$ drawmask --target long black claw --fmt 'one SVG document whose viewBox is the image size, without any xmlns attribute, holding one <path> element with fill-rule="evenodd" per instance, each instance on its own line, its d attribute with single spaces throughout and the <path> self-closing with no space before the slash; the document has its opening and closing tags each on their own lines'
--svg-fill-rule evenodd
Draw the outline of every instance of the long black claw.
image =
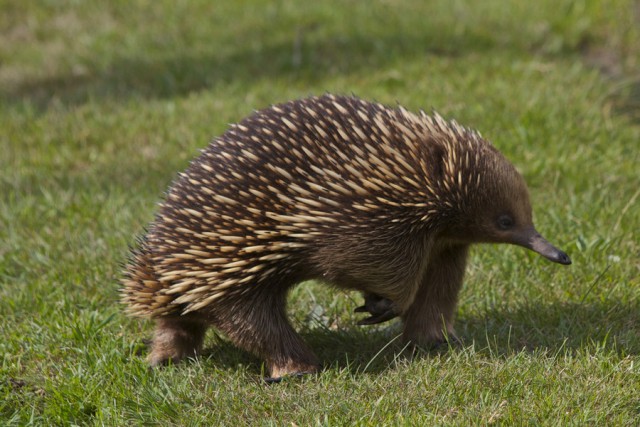
<svg viewBox="0 0 640 427">
<path fill-rule="evenodd" d="M 364 305 L 358 307 L 353 311 L 356 313 L 367 313 L 371 316 L 358 322 L 359 325 L 371 325 L 381 323 L 392 319 L 398 316 L 394 309 L 394 305 L 392 301 L 386 298 L 370 293 L 364 292 L 364 299 L 365 297 Z"/>
<path fill-rule="evenodd" d="M 388 310 L 382 313 L 375 314 L 367 318 L 361 320 L 356 324 L 361 325 L 372 325 L 382 323 L 398 316 L 393 310 Z M 363 312 L 367 311 L 366 309 L 359 312 Z"/>
</svg>

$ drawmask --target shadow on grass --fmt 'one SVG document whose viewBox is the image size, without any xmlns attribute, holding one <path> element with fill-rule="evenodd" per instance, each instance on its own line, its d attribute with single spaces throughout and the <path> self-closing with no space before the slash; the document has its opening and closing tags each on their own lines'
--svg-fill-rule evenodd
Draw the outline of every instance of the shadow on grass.
<svg viewBox="0 0 640 427">
<path fill-rule="evenodd" d="M 331 34 L 321 37 L 315 35 L 317 25 L 304 30 L 294 28 L 286 39 L 278 40 L 266 40 L 258 49 L 239 45 L 237 50 L 226 46 L 222 54 L 213 49 L 204 55 L 174 50 L 175 54 L 164 59 L 152 60 L 147 56 L 118 58 L 104 69 L 90 69 L 82 74 L 55 75 L 47 78 L 22 82 L 9 89 L 6 97 L 10 103 L 30 102 L 38 108 L 44 108 L 53 100 L 64 105 L 78 105 L 93 99 L 124 100 L 131 98 L 161 98 L 184 95 L 220 85 L 251 84 L 263 79 L 284 79 L 289 82 L 313 83 L 329 75 L 346 75 L 374 70 L 396 61 L 423 55 L 455 56 L 473 52 L 481 52 L 495 47 L 496 41 L 489 35 L 443 37 L 439 28 L 425 28 L 423 32 L 401 33 L 397 31 L 379 36 L 344 34 Z M 251 38 L 242 36 L 242 40 Z"/>
<path fill-rule="evenodd" d="M 614 106 L 614 110 L 619 114 L 625 115 L 633 122 L 640 125 L 640 76 L 636 76 L 634 80 L 623 82 L 619 87 L 612 95 Z"/>
<path fill-rule="evenodd" d="M 369 331 L 355 327 L 339 331 L 333 331 L 323 328 L 302 331 L 301 335 L 320 359 L 321 365 L 325 368 L 332 368 L 347 369 L 354 374 L 363 373 L 378 373 L 384 371 L 390 367 L 395 359 L 401 359 L 405 356 L 396 354 L 402 349 L 399 340 L 395 340 L 389 345 L 392 338 L 384 330 Z M 249 372 L 259 375 L 264 373 L 262 360 L 236 347 L 227 340 L 216 338 L 213 343 L 205 348 L 202 355 L 206 362 L 225 369 L 233 369 L 242 365 L 247 367 Z"/>
<path fill-rule="evenodd" d="M 625 305 L 610 301 L 602 303 L 579 304 L 569 303 L 536 304 L 508 311 L 490 311 L 483 317 L 472 317 L 460 319 L 458 323 L 458 332 L 464 348 L 473 345 L 475 354 L 488 358 L 503 358 L 521 352 L 544 352 L 556 354 L 597 351 L 611 352 L 622 356 L 640 354 L 640 306 L 637 301 Z M 394 326 L 389 327 L 394 331 L 353 326 L 349 329 L 334 332 L 324 328 L 308 330 L 301 333 L 306 341 L 316 353 L 325 368 L 347 369 L 353 376 L 365 373 L 380 373 L 393 368 L 398 361 L 406 361 L 413 357 L 427 358 L 446 353 L 447 347 L 430 352 L 411 353 L 408 349 L 403 352 L 403 344 L 397 339 Z M 258 375 L 262 372 L 262 364 L 260 360 L 237 348 L 225 340 L 217 340 L 215 344 L 206 349 L 203 356 L 212 364 L 231 369 L 242 364 Z M 453 349 L 449 351 L 464 351 Z"/>
<path fill-rule="evenodd" d="M 596 348 L 621 354 L 636 354 L 640 352 L 640 305 L 637 300 L 626 303 L 610 300 L 599 302 L 580 303 L 574 302 L 555 302 L 547 304 L 540 303 L 513 309 L 488 311 L 485 317 L 472 317 L 461 320 L 458 330 L 466 344 L 474 342 L 477 351 L 500 355 L 507 355 L 521 351 L 548 350 L 553 353 L 564 349 L 571 352 L 583 349 Z"/>
</svg>

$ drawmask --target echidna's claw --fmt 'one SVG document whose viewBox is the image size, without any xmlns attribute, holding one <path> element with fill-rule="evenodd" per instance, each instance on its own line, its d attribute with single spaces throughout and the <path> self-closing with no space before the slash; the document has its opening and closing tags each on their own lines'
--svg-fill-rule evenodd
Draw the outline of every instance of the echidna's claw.
<svg viewBox="0 0 640 427">
<path fill-rule="evenodd" d="M 371 325 L 381 323 L 392 319 L 398 316 L 394 308 L 392 301 L 374 294 L 368 293 L 364 293 L 365 301 L 365 305 L 355 308 L 354 312 L 358 313 L 362 312 L 372 314 L 369 317 L 359 321 L 358 325 Z"/>
<path fill-rule="evenodd" d="M 391 310 L 386 312 L 375 315 L 370 316 L 362 320 L 358 321 L 357 325 L 371 325 L 385 322 L 394 318 L 398 315 L 393 311 Z"/>
</svg>

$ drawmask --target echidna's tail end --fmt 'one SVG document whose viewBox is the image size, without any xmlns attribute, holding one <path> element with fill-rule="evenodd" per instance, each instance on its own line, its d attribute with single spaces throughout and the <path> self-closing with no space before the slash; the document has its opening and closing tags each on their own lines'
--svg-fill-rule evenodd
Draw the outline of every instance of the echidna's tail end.
<svg viewBox="0 0 640 427">
<path fill-rule="evenodd" d="M 164 287 L 162 283 L 158 281 L 154 270 L 151 251 L 149 250 L 147 242 L 144 240 L 139 241 L 136 248 L 132 249 L 130 257 L 124 268 L 123 278 L 121 279 L 120 300 L 125 306 L 126 313 L 132 316 L 139 317 L 150 317 L 156 314 L 154 308 L 157 304 L 157 298 L 160 291 Z"/>
</svg>

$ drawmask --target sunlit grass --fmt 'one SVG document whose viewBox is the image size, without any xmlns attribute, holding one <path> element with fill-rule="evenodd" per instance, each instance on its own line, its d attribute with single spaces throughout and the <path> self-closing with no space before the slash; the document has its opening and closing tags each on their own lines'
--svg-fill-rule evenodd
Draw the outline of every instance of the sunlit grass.
<svg viewBox="0 0 640 427">
<path fill-rule="evenodd" d="M 200 425 L 239 424 L 301 425 L 570 424 L 634 425 L 640 415 L 640 297 L 639 88 L 640 33 L 632 1 L 469 2 L 465 1 L 286 2 L 264 5 L 260 2 L 157 1 L 153 2 L 21 2 L 2 0 L 0 8 L 0 424 Z M 457 326 L 463 347 L 412 358 L 397 340 L 398 324 L 369 329 L 356 326 L 359 296 L 308 283 L 292 291 L 289 310 L 294 323 L 321 359 L 326 369 L 317 376 L 265 386 L 261 361 L 235 348 L 212 332 L 198 361 L 149 371 L 143 360 L 152 325 L 125 317 L 118 301 L 118 278 L 130 244 L 150 221 L 165 188 L 211 138 L 256 109 L 277 102 L 331 91 L 439 113 L 482 131 L 522 171 L 530 186 L 538 230 L 573 257 L 573 265 L 564 269 L 516 247 L 479 247 L 473 252 L 461 298 Z"/>
</svg>

